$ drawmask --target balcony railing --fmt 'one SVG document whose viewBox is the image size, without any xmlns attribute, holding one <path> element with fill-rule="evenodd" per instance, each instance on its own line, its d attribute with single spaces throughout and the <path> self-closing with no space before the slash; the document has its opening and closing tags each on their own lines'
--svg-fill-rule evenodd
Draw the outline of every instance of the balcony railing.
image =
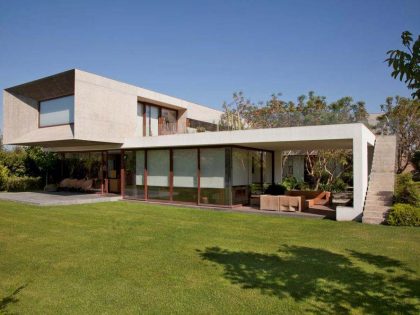
<svg viewBox="0 0 420 315">
<path fill-rule="evenodd" d="M 159 127 L 159 135 L 169 135 L 178 133 L 177 123 L 174 123 L 162 122 Z"/>
</svg>

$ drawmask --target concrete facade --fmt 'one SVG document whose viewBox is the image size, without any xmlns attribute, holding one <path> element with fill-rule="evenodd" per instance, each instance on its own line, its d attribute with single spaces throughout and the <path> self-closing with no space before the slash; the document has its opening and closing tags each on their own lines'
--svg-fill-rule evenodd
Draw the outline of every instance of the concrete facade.
<svg viewBox="0 0 420 315">
<path fill-rule="evenodd" d="M 3 96 L 4 108 L 4 144 L 40 145 L 54 151 L 60 152 L 126 149 L 138 149 L 196 147 L 230 145 L 274 151 L 274 182 L 280 182 L 283 176 L 282 161 L 282 152 L 290 150 L 353 149 L 354 195 L 354 208 L 337 207 L 337 218 L 345 220 L 358 219 L 362 213 L 367 189 L 369 166 L 368 158 L 369 148 L 375 145 L 375 135 L 361 123 L 321 126 L 315 126 L 194 133 L 187 133 L 187 118 L 208 123 L 219 123 L 222 112 L 200 105 L 79 70 L 72 70 L 54 76 L 6 89 Z M 142 126 L 138 119 L 138 102 L 145 102 L 177 110 L 178 134 L 144 137 L 141 131 Z M 39 128 L 38 123 L 39 114 L 38 101 L 64 95 L 74 94 L 74 124 Z"/>
<path fill-rule="evenodd" d="M 131 85 L 120 82 L 87 72 L 76 69 L 6 89 L 3 94 L 4 114 L 4 144 L 19 144 L 23 145 L 41 143 L 45 146 L 53 147 L 60 145 L 67 147 L 89 144 L 93 142 L 98 145 L 105 144 L 122 144 L 126 138 L 142 138 L 142 134 L 136 130 L 137 102 L 145 102 L 177 110 L 179 132 L 186 132 L 186 119 L 188 118 L 210 123 L 218 123 L 222 112 L 197 104 Z M 38 128 L 38 102 L 43 100 L 71 94 L 75 95 L 74 108 L 75 117 L 73 125 L 54 126 L 46 128 Z M 61 84 L 53 84 L 57 81 Z"/>
</svg>

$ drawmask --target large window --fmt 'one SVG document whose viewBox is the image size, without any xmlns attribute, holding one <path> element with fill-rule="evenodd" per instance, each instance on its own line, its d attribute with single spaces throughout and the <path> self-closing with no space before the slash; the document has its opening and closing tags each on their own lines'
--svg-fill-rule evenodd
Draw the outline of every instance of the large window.
<svg viewBox="0 0 420 315">
<path fill-rule="evenodd" d="M 230 188 L 225 186 L 226 174 L 226 161 L 225 148 L 210 148 L 208 149 L 200 149 L 200 203 L 207 204 L 221 204 L 225 205 L 230 203 L 229 192 Z"/>
<path fill-rule="evenodd" d="M 125 157 L 126 155 L 125 167 L 126 173 L 125 186 L 125 195 L 130 198 L 141 199 L 145 199 L 144 173 L 145 165 L 145 153 L 142 149 L 141 151 L 127 151 Z"/>
<path fill-rule="evenodd" d="M 251 182 L 250 151 L 245 149 L 233 148 L 232 151 L 232 198 L 234 204 L 248 204 L 249 189 L 248 187 Z"/>
<path fill-rule="evenodd" d="M 197 160 L 197 149 L 174 149 L 173 152 L 173 200 L 176 201 L 193 202 L 197 202 Z"/>
<path fill-rule="evenodd" d="M 159 108 L 155 106 L 147 105 L 146 106 L 146 132 L 145 136 L 158 136 L 159 130 Z"/>
<path fill-rule="evenodd" d="M 177 133 L 177 112 L 174 110 L 167 109 L 162 107 L 161 112 L 161 117 L 162 123 L 160 133 L 162 135 L 169 134 L 173 134 Z"/>
<path fill-rule="evenodd" d="M 126 177 L 125 184 L 125 195 L 130 198 L 143 199 L 154 199 L 170 201 L 220 205 L 230 205 L 247 204 L 251 193 L 250 184 L 255 193 L 262 192 L 262 184 L 269 185 L 272 179 L 272 153 L 268 152 L 228 146 L 224 147 L 190 148 L 157 149 L 126 151 L 125 164 Z"/>
<path fill-rule="evenodd" d="M 147 165 L 148 175 L 147 179 L 148 191 L 148 198 L 151 199 L 169 200 L 170 198 L 169 184 L 170 162 L 170 157 L 169 150 L 151 150 L 147 152 Z"/>
<path fill-rule="evenodd" d="M 74 123 L 74 95 L 69 96 L 43 101 L 39 102 L 39 126 L 42 127 L 67 124 Z"/>
</svg>

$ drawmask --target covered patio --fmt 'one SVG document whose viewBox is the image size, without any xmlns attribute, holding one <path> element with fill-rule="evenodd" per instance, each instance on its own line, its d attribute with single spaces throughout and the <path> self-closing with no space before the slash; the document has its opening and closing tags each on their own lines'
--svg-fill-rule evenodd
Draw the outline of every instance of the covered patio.
<svg viewBox="0 0 420 315">
<path fill-rule="evenodd" d="M 241 185 L 247 184 L 245 179 L 242 184 L 241 178 L 248 172 L 247 167 L 241 168 L 240 152 L 235 155 L 235 151 L 256 150 L 262 153 L 262 164 L 261 183 L 281 183 L 284 177 L 283 160 L 283 152 L 290 150 L 300 150 L 305 151 L 331 149 L 347 149 L 352 151 L 353 171 L 353 192 L 351 198 L 350 206 L 338 203 L 331 208 L 328 204 L 323 207 L 308 207 L 310 212 L 334 211 L 337 220 L 361 220 L 368 183 L 368 178 L 371 166 L 375 136 L 366 126 L 360 123 L 348 124 L 280 128 L 213 132 L 183 135 L 171 135 L 162 137 L 135 139 L 127 139 L 123 146 L 123 150 L 155 150 L 169 148 L 173 150 L 184 148 L 208 148 L 216 146 L 231 146 L 231 160 L 226 165 L 226 169 L 230 168 L 231 172 L 224 177 L 225 187 L 231 189 L 231 206 L 236 207 L 235 200 L 239 200 L 235 194 L 237 186 L 242 189 Z M 239 207 L 244 203 L 238 201 Z M 247 178 L 254 177 L 254 173 Z"/>
</svg>

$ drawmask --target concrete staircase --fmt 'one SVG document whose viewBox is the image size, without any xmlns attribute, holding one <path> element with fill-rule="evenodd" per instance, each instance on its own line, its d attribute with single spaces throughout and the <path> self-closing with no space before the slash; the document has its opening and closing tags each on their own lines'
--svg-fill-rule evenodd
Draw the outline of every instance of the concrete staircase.
<svg viewBox="0 0 420 315">
<path fill-rule="evenodd" d="M 362 222 L 372 224 L 380 224 L 384 222 L 387 214 L 391 208 L 394 190 L 394 189 L 396 154 L 396 136 L 377 136 L 376 138 L 371 171 L 369 178 L 368 188 L 366 196 Z"/>
</svg>

